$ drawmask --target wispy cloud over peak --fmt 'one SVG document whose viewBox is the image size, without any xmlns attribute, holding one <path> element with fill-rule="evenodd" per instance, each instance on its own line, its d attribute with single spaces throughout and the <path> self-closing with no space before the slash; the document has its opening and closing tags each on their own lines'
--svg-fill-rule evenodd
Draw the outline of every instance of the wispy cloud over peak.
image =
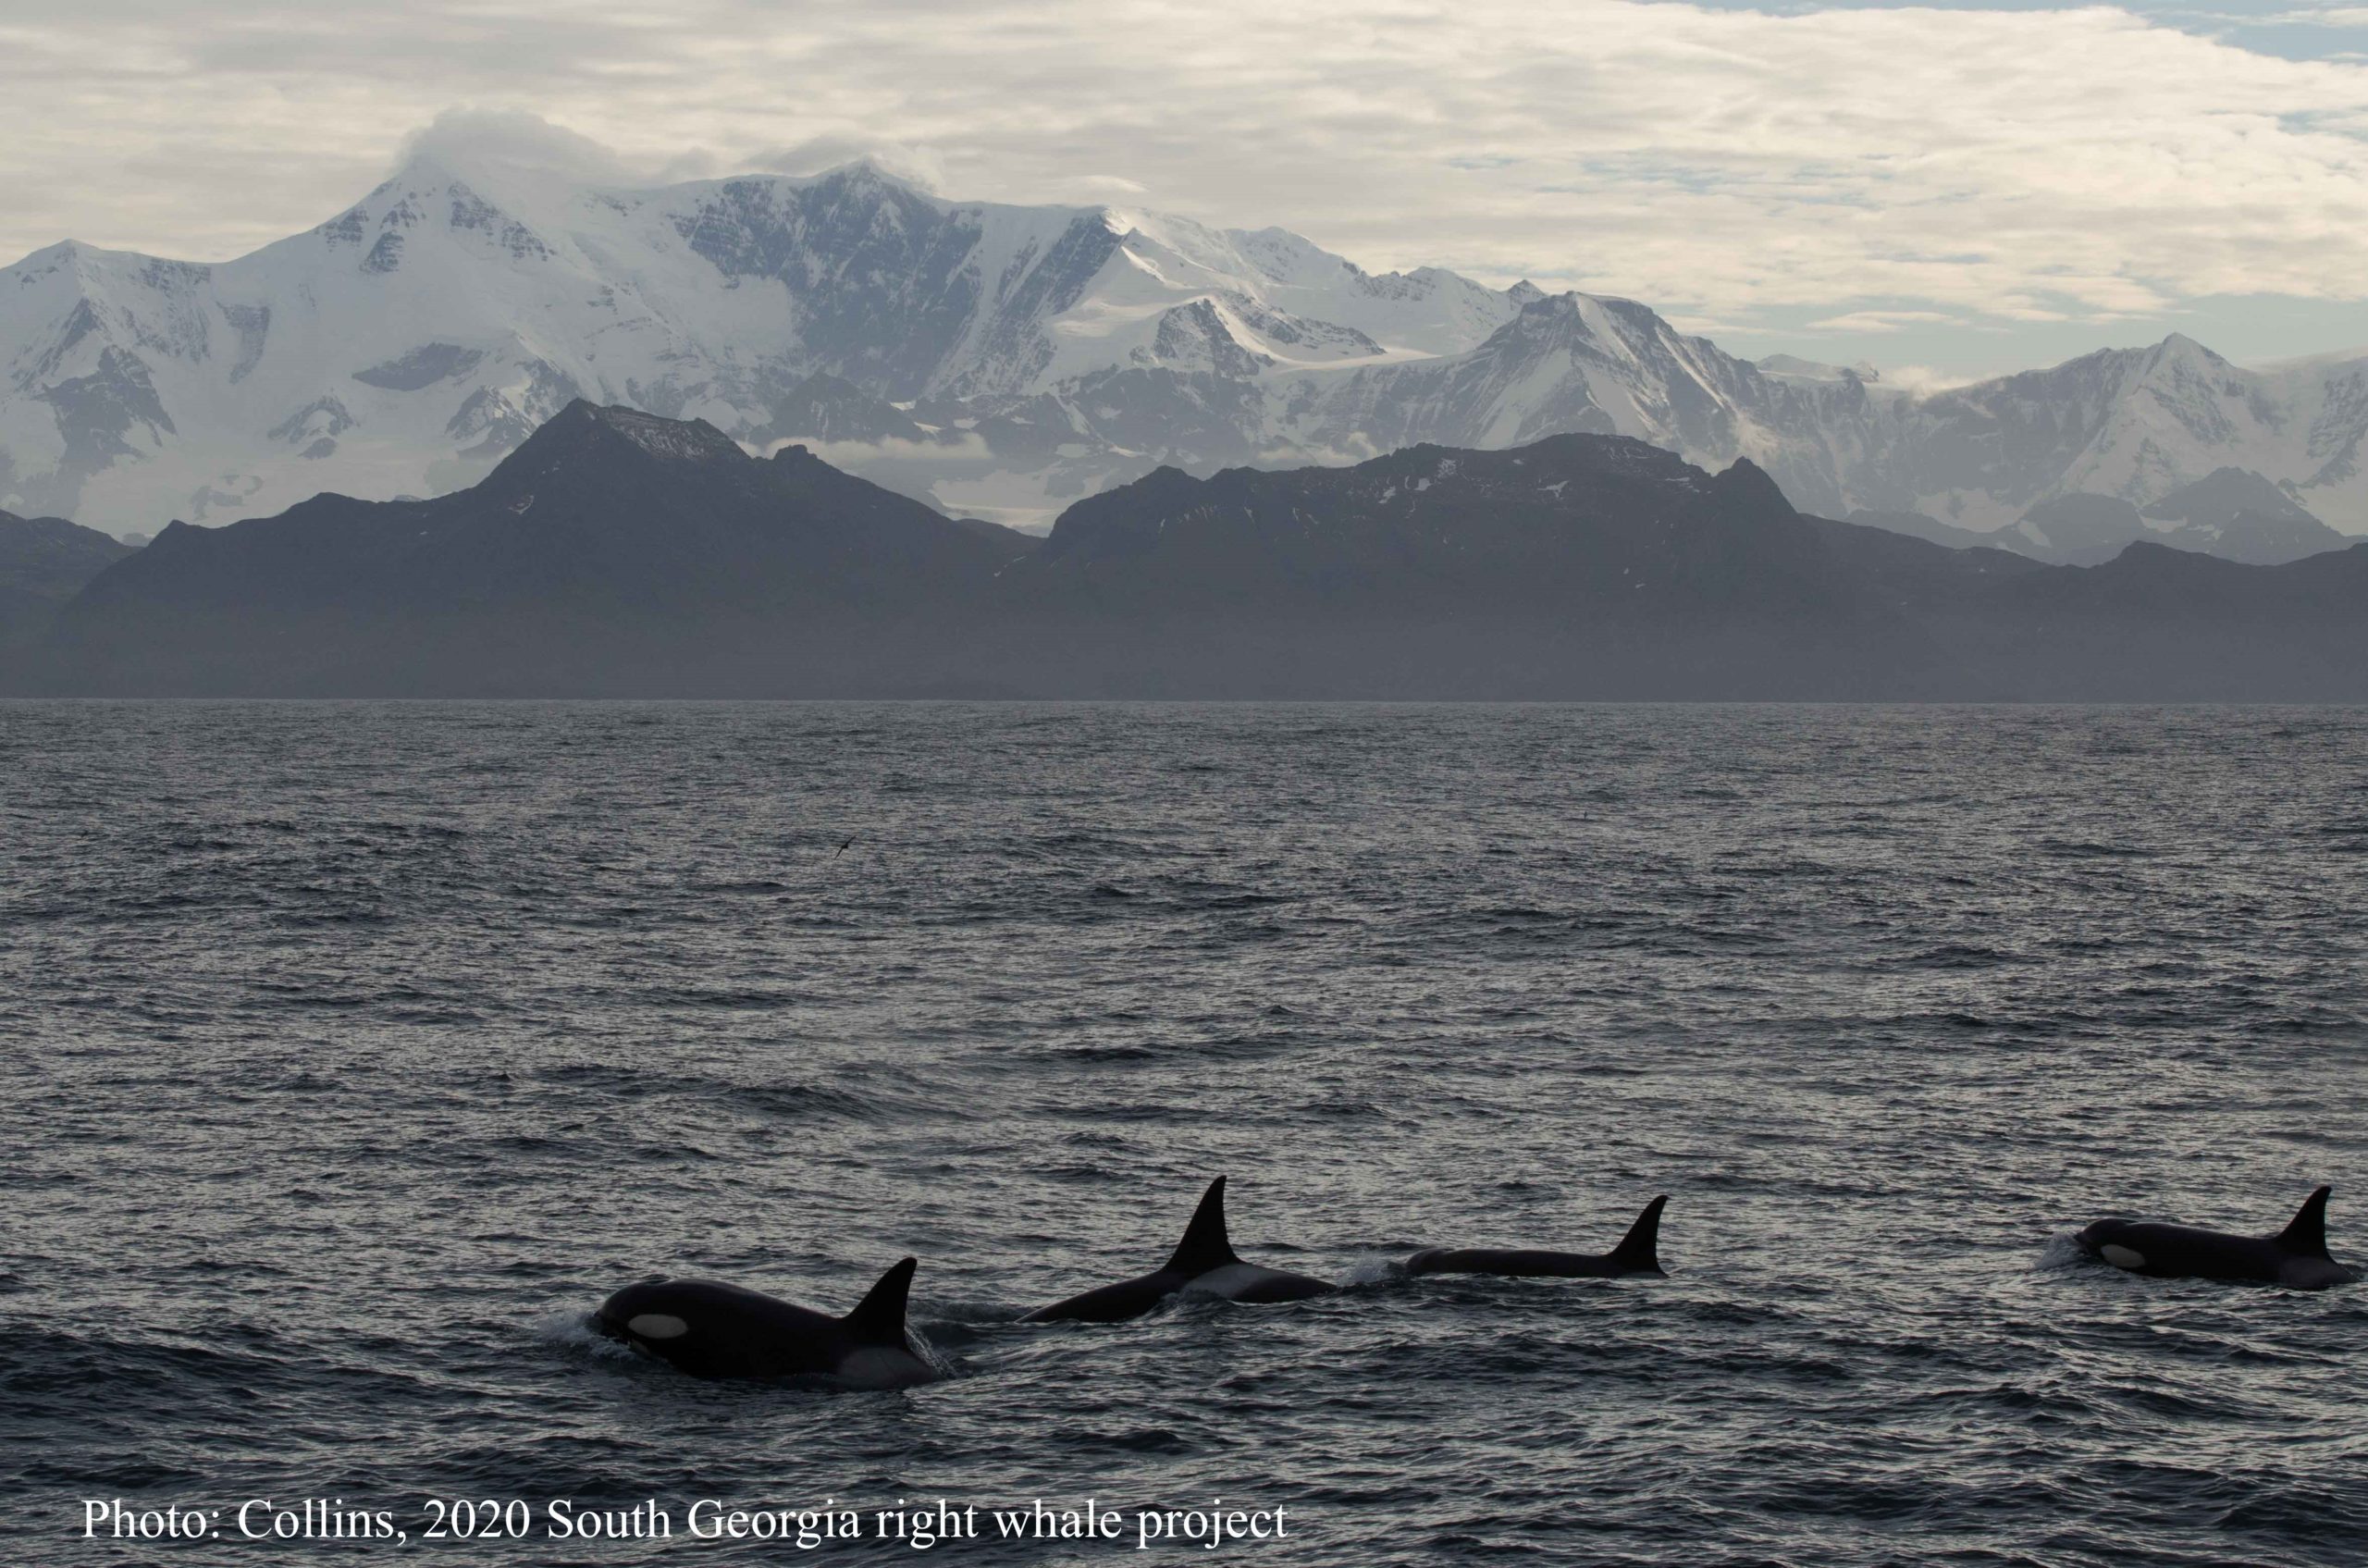
<svg viewBox="0 0 2368 1568">
<path fill-rule="evenodd" d="M 1719 7 L 1611 0 L 1421 0 L 1112 6 L 1105 0 L 925 0 L 917 6 L 778 8 L 757 0 L 650 0 L 633 7 L 440 0 L 325 16 L 299 0 L 225 0 L 176 19 L 149 0 L 91 0 L 0 24 L 0 93 L 15 112 L 0 150 L 0 250 L 16 255 L 61 238 L 211 259 L 316 223 L 383 170 L 396 127 L 430 124 L 413 147 L 516 176 L 648 182 L 766 168 L 807 175 L 858 158 L 934 194 L 1004 202 L 1136 201 L 1238 227 L 1287 226 L 1376 270 L 1442 262 L 1486 277 L 1640 298 L 1692 320 L 1896 337 L 2159 319 L 2206 297 L 2309 301 L 2335 337 L 2368 297 L 2368 66 L 2256 52 L 2203 7 L 2174 22 L 2133 8 Z M 2333 43 L 2368 6 L 2285 7 Z"/>
</svg>

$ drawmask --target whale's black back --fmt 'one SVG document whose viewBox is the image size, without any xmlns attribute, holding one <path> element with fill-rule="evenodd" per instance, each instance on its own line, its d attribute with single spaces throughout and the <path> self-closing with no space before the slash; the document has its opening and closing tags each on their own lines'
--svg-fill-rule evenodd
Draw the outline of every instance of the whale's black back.
<svg viewBox="0 0 2368 1568">
<path fill-rule="evenodd" d="M 663 1280 L 627 1287 L 605 1302 L 598 1315 L 603 1328 L 695 1377 L 762 1378 L 836 1375 L 853 1354 L 865 1350 L 898 1351 L 915 1356 L 905 1321 L 916 1260 L 907 1257 L 890 1268 L 851 1312 L 838 1318 L 754 1290 L 711 1279 Z"/>
</svg>

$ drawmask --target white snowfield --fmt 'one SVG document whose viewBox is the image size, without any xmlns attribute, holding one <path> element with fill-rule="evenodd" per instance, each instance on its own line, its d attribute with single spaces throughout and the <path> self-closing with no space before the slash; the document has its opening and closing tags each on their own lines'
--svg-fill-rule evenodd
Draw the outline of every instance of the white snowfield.
<svg viewBox="0 0 2368 1568">
<path fill-rule="evenodd" d="M 811 178 L 757 176 L 645 190 L 524 188 L 422 158 L 327 223 L 235 261 L 207 266 L 60 243 L 0 273 L 0 508 L 128 532 L 274 513 L 325 489 L 373 499 L 440 493 L 475 481 L 537 425 L 578 396 L 713 425 L 754 451 L 804 439 L 836 463 L 956 512 L 1039 527 L 1070 501 L 1170 462 L 1188 469 L 1349 462 L 1416 442 L 1500 448 L 1573 429 L 1634 435 L 1714 468 L 1748 455 L 1810 512 L 1918 511 L 1972 528 L 2001 527 L 2048 498 L 2090 490 L 2146 504 L 2223 466 L 2258 471 L 2337 528 L 2368 532 L 2368 355 L 2241 370 L 2183 337 L 1920 399 L 1886 388 L 1872 368 L 1739 360 L 1631 301 L 1487 287 L 1438 268 L 1375 276 L 1284 229 L 1217 230 L 1185 218 L 1105 207 L 1026 207 L 941 201 L 858 164 Z"/>
</svg>

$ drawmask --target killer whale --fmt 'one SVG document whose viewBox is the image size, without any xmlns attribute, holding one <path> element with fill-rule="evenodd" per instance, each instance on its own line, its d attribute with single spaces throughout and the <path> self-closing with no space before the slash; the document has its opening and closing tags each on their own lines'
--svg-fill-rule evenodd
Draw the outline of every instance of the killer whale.
<svg viewBox="0 0 2368 1568">
<path fill-rule="evenodd" d="M 664 1279 L 630 1285 L 611 1295 L 598 1310 L 597 1324 L 604 1333 L 695 1377 L 706 1378 L 772 1378 L 819 1375 L 863 1388 L 900 1387 L 932 1379 L 937 1373 L 911 1344 L 906 1323 L 908 1292 L 918 1260 L 908 1256 L 890 1268 L 852 1311 L 838 1318 L 755 1290 L 714 1281 Z"/>
<path fill-rule="evenodd" d="M 1142 1315 L 1166 1297 L 1191 1290 L 1245 1303 L 1266 1303 L 1300 1300 L 1333 1292 L 1338 1287 L 1311 1277 L 1266 1268 L 1240 1260 L 1229 1243 L 1225 1211 L 1226 1177 L 1220 1176 L 1208 1187 L 1174 1253 L 1158 1271 L 1091 1290 L 1030 1313 L 1022 1322 L 1081 1321 L 1116 1323 Z"/>
<path fill-rule="evenodd" d="M 1651 1199 L 1614 1250 L 1599 1254 L 1523 1249 L 1426 1249 L 1412 1254 L 1404 1266 L 1411 1276 L 1456 1273 L 1524 1277 L 1570 1278 L 1615 1278 L 1636 1275 L 1665 1276 L 1658 1257 L 1658 1235 L 1667 1196 Z"/>
<path fill-rule="evenodd" d="M 2241 1236 L 2179 1225 L 2108 1216 L 2080 1230 L 2075 1240 L 2085 1252 L 2126 1271 L 2159 1278 L 2196 1278 L 2218 1280 L 2269 1283 L 2311 1290 L 2360 1280 L 2360 1273 L 2332 1260 L 2325 1241 L 2325 1209 L 2331 1188 L 2322 1184 L 2310 1196 L 2284 1229 L 2270 1236 Z"/>
</svg>

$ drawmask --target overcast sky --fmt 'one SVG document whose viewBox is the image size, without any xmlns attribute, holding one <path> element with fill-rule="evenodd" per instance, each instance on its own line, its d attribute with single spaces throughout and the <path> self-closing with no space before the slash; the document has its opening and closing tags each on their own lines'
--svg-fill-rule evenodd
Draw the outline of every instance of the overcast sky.
<svg viewBox="0 0 2368 1568">
<path fill-rule="evenodd" d="M 1787 352 L 1967 376 L 2185 331 L 2243 361 L 2368 344 L 2368 3 L 2186 6 L 1646 4 L 1620 0 L 885 0 L 800 5 L 774 0 L 416 0 L 374 6 L 267 0 L 0 0 L 0 257 L 66 239 L 193 259 L 223 259 L 323 220 L 369 189 L 424 131 L 465 155 L 547 158 L 619 181 L 820 166 L 867 152 L 953 196 L 1022 202 L 1124 202 L 1240 227 L 1287 226 L 1374 269 L 1442 264 L 1486 278 L 1636 296 L 1742 352 Z"/>
</svg>

